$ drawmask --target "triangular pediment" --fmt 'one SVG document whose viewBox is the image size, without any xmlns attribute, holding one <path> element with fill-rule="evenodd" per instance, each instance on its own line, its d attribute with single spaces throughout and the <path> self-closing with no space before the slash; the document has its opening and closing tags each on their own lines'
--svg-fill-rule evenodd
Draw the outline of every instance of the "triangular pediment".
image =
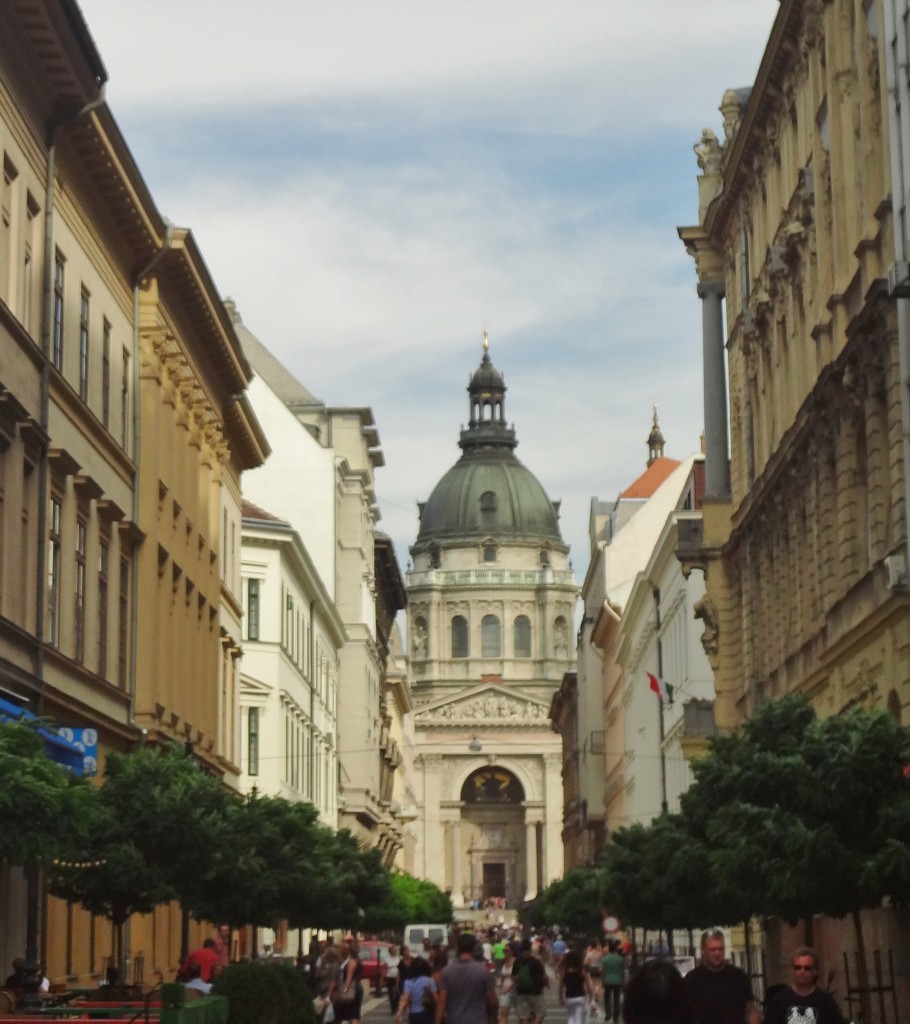
<svg viewBox="0 0 910 1024">
<path fill-rule="evenodd" d="M 462 690 L 437 699 L 418 709 L 413 714 L 415 725 L 470 725 L 477 726 L 489 723 L 498 725 L 526 725 L 546 722 L 549 718 L 549 702 L 525 694 L 519 691 L 498 685 L 484 683 L 468 690 Z"/>
<path fill-rule="evenodd" d="M 252 700 L 264 700 L 271 696 L 274 691 L 272 686 L 259 680 L 252 678 L 241 673 L 239 689 L 239 695 L 242 701 L 245 698 Z"/>
</svg>

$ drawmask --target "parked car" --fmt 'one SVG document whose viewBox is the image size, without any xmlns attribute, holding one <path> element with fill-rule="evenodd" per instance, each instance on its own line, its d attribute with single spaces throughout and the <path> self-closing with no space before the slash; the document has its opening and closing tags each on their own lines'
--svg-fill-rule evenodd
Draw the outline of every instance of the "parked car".
<svg viewBox="0 0 910 1024">
<path fill-rule="evenodd" d="M 381 967 L 390 946 L 388 942 L 373 940 L 363 940 L 358 943 L 358 958 L 361 964 L 363 984 L 378 991 L 381 975 Z"/>
</svg>

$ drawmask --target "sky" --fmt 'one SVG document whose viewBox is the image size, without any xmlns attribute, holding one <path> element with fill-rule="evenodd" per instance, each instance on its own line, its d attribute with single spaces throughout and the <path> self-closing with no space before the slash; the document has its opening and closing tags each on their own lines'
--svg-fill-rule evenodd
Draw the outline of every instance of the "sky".
<svg viewBox="0 0 910 1024">
<path fill-rule="evenodd" d="M 162 214 L 195 235 L 221 294 L 234 300 L 244 323 L 309 390 L 330 405 L 371 407 L 387 463 L 375 477 L 383 531 L 392 537 L 403 569 L 418 530 L 417 507 L 460 454 L 456 438 L 469 413 L 466 384 L 481 358 L 483 330 L 489 331 L 491 358 L 508 385 L 505 410 L 520 439 L 517 455 L 561 505 L 561 525 L 580 583 L 589 560 L 587 528 L 591 497 L 612 500 L 644 470 L 654 402 L 669 456 L 681 459 L 697 449 L 702 428 L 701 319 L 694 267 L 675 231 L 698 220 L 694 145 L 705 126 L 723 137 L 718 107 L 725 89 L 753 84 L 779 0 L 259 0 L 78 0 L 109 73 L 107 100 Z"/>
</svg>

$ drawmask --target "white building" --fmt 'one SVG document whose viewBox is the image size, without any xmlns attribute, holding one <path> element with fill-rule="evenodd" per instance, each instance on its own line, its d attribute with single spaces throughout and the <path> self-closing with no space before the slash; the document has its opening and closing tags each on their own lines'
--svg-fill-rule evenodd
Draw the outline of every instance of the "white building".
<svg viewBox="0 0 910 1024">
<path fill-rule="evenodd" d="M 485 340 L 484 357 L 469 386 L 470 424 L 460 435 L 461 459 L 444 474 L 420 510 L 420 531 L 411 551 L 414 568 L 407 574 L 417 801 L 415 871 L 450 892 L 456 907 L 490 899 L 504 899 L 511 908 L 563 874 L 561 744 L 548 719 L 550 703 L 566 672 L 575 668 L 571 641 L 578 590 L 558 524 L 558 502 L 551 501 L 536 478 L 515 456 L 516 436 L 505 420 L 503 376 L 492 366 Z"/>
<path fill-rule="evenodd" d="M 244 622 L 241 682 L 241 786 L 246 793 L 255 787 L 262 793 L 314 804 L 324 825 L 338 828 L 337 696 L 339 652 L 347 639 L 344 625 L 298 533 L 287 523 L 245 500 L 242 524 L 242 563 Z"/>
<path fill-rule="evenodd" d="M 402 843 L 402 828 L 392 805 L 397 752 L 390 742 L 385 685 L 389 627 L 404 602 L 403 584 L 387 539 L 377 545 L 376 529 L 380 516 L 375 497 L 374 470 L 385 464 L 371 410 L 364 407 L 330 407 L 310 393 L 244 326 L 234 305 L 228 303 L 234 326 L 256 375 L 250 386 L 250 399 L 274 451 L 264 467 L 244 477 L 244 495 L 260 508 L 290 524 L 297 533 L 343 623 L 346 638 L 338 654 L 336 706 L 339 804 L 338 825 L 349 828 L 365 845 L 380 847 L 387 863 L 392 863 Z"/>
<path fill-rule="evenodd" d="M 644 568 L 636 576 L 624 605 L 616 646 L 616 658 L 623 670 L 622 696 L 625 737 L 625 815 L 627 823 L 651 821 L 663 809 L 679 811 L 679 797 L 689 786 L 692 778 L 684 741 L 712 727 L 713 674 L 701 641 L 703 626 L 695 614 L 704 611 L 705 586 L 702 573 L 696 570 L 686 577 L 675 553 L 681 524 L 702 517 L 696 506 L 696 484 L 701 463 L 688 458 L 674 476 L 688 466 L 689 473 L 675 508 L 669 514 Z M 648 672 L 673 686 L 672 703 L 662 701 L 649 685 Z M 711 642 L 706 630 L 705 642 Z"/>
</svg>

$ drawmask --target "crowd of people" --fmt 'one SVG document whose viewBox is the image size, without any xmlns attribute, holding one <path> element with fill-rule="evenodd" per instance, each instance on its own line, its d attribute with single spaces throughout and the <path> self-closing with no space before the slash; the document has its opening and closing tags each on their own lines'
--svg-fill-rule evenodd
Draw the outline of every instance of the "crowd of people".
<svg viewBox="0 0 910 1024">
<path fill-rule="evenodd" d="M 769 991 L 763 1014 L 746 973 L 727 960 L 724 933 L 715 929 L 702 935 L 700 963 L 683 976 L 670 954 L 659 950 L 642 963 L 634 963 L 620 941 L 569 944 L 560 936 L 522 938 L 493 931 L 453 934 L 448 946 L 431 946 L 428 941 L 417 956 L 407 947 L 389 946 L 377 980 L 385 993 L 396 1024 L 543 1024 L 547 990 L 556 986 L 559 1005 L 567 1010 L 567 1024 L 760 1024 L 845 1024 L 833 995 L 818 987 L 819 957 L 810 947 L 800 947 L 792 955 L 792 982 Z M 350 938 L 339 951 L 324 944 L 315 966 L 315 978 L 326 1014 L 321 1023 L 359 1021 L 362 1000 L 356 945 Z M 352 987 L 361 991 L 349 998 Z"/>
<path fill-rule="evenodd" d="M 417 956 L 407 945 L 384 947 L 374 987 L 385 994 L 396 1024 L 544 1024 L 547 990 L 556 984 L 559 1005 L 566 1008 L 568 1024 L 694 1024 L 845 1024 L 834 996 L 819 987 L 819 955 L 807 945 L 796 949 L 791 958 L 792 980 L 767 992 L 763 1015 L 747 974 L 727 960 L 724 933 L 718 929 L 703 933 L 700 963 L 682 975 L 668 951 L 649 949 L 650 959 L 636 965 L 619 940 L 572 945 L 560 936 L 519 938 L 516 933 L 493 930 L 452 934 L 447 945 L 433 945 L 427 940 Z M 359 1024 L 364 1000 L 363 967 L 356 938 L 349 934 L 338 946 L 323 940 L 315 944 L 304 965 L 316 995 L 315 1005 L 320 1024 Z M 224 925 L 184 960 L 178 975 L 189 993 L 204 995 L 230 960 L 230 927 Z M 3 989 L 19 994 L 27 982 L 25 960 L 17 958 Z M 46 989 L 47 981 L 40 974 L 39 983 Z"/>
</svg>

